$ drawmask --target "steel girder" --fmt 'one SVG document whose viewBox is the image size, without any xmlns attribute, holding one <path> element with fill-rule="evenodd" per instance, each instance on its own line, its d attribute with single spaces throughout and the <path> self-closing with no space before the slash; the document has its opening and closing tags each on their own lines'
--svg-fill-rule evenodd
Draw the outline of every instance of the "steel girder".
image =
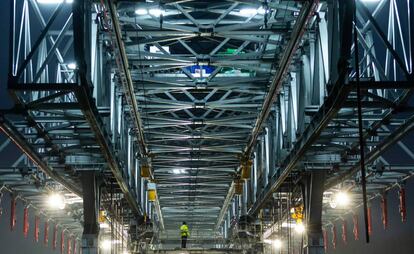
<svg viewBox="0 0 414 254">
<path fill-rule="evenodd" d="M 361 176 L 359 172 L 360 166 L 356 94 L 355 65 L 349 63 L 355 52 L 352 43 L 352 26 L 343 26 L 339 28 L 333 25 L 343 22 L 340 18 L 345 4 L 340 1 L 332 1 L 325 5 L 320 5 L 317 19 L 312 21 L 312 27 L 303 41 L 302 54 L 299 62 L 291 67 L 291 83 L 283 87 L 278 96 L 275 113 L 270 115 L 267 128 L 272 138 L 268 140 L 265 133 L 264 138 L 265 147 L 260 142 L 254 149 L 255 158 L 251 187 L 252 192 L 247 194 L 250 208 L 249 213 L 254 215 L 262 211 L 268 214 L 274 209 L 284 208 L 277 211 L 275 226 L 267 232 L 266 238 L 273 232 L 280 237 L 288 233 L 281 227 L 282 221 L 290 223 L 288 207 L 301 203 L 300 194 L 295 193 L 295 186 L 304 172 L 316 170 L 327 170 L 323 216 L 324 223 L 328 224 L 347 212 L 342 209 L 334 209 L 329 206 L 329 201 L 336 192 L 343 189 L 349 192 L 353 201 L 348 212 L 361 204 Z M 357 1 L 357 31 L 360 63 L 359 63 L 362 99 L 363 137 L 366 151 L 365 160 L 367 164 L 367 190 L 369 199 L 404 181 L 412 175 L 412 148 L 408 144 L 413 135 L 412 93 L 413 71 L 410 63 L 413 55 L 408 53 L 413 46 L 412 39 L 409 34 L 411 17 L 399 10 L 405 6 L 413 8 L 411 2 L 381 1 L 377 6 L 366 6 L 361 1 Z M 290 193 L 291 197 L 284 201 L 282 206 L 277 204 L 278 193 Z M 275 155 L 268 158 L 266 150 L 270 150 Z M 378 16 L 390 18 L 386 21 L 379 21 Z M 266 221 L 271 222 L 275 220 L 268 217 Z M 399 154 L 398 159 L 392 158 Z"/>
<path fill-rule="evenodd" d="M 117 6 L 125 48 L 140 110 L 149 151 L 153 156 L 152 165 L 161 207 L 167 230 L 177 229 L 179 222 L 170 218 L 185 218 L 192 226 L 192 230 L 205 229 L 214 229 L 224 200 L 237 170 L 242 152 L 268 88 L 269 83 L 277 70 L 278 54 L 284 51 L 294 23 L 297 18 L 295 13 L 301 6 L 293 1 L 288 1 L 274 10 L 271 3 L 263 12 L 257 13 L 259 6 L 255 3 L 240 3 L 232 1 L 208 1 L 207 9 L 202 5 L 207 2 L 197 1 L 159 5 L 121 1 Z M 162 8 L 163 16 L 134 14 L 136 9 Z M 254 14 L 243 14 L 246 9 L 253 10 Z M 195 223 L 201 218 L 206 218 L 200 223 Z"/>
<path fill-rule="evenodd" d="M 96 9 L 92 10 L 94 6 L 86 1 L 71 4 L 63 2 L 55 5 L 42 5 L 34 0 L 13 0 L 11 19 L 9 77 L 8 87 L 15 104 L 12 109 L 2 109 L 0 127 L 25 154 L 27 167 L 37 167 L 44 172 L 39 183 L 41 188 L 51 182 L 55 183 L 46 191 L 42 191 L 45 195 L 52 191 L 69 192 L 65 195 L 83 195 L 79 177 L 79 170 L 95 170 L 103 186 L 101 208 L 107 210 L 112 222 L 122 224 L 123 229 L 128 229 L 130 221 L 143 214 L 141 205 L 144 188 L 138 175 L 139 162 L 135 155 L 139 149 L 139 143 L 133 139 L 130 125 L 131 121 L 121 107 L 122 99 L 115 95 L 124 89 L 117 86 L 111 80 L 109 50 L 103 43 L 102 26 L 92 21 L 97 17 Z M 26 189 L 36 189 L 32 181 L 25 181 Z M 56 36 L 49 32 L 53 29 L 60 29 Z M 31 169 L 30 174 L 39 174 Z M 123 205 L 122 209 L 115 208 Z M 13 165 L 6 165 L 12 169 Z"/>
</svg>

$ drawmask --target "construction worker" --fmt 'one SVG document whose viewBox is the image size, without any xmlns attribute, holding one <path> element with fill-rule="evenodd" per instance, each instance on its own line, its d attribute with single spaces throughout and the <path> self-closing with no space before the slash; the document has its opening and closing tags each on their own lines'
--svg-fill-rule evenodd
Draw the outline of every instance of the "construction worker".
<svg viewBox="0 0 414 254">
<path fill-rule="evenodd" d="M 186 248 L 187 239 L 189 236 L 189 230 L 187 224 L 186 226 L 186 222 L 183 222 L 183 223 L 180 228 L 181 236 L 181 248 Z"/>
</svg>

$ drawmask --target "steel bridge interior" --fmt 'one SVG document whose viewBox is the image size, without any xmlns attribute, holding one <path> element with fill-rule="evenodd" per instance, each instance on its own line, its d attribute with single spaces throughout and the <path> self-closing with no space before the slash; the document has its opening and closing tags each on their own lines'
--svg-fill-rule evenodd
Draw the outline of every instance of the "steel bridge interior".
<svg viewBox="0 0 414 254">
<path fill-rule="evenodd" d="M 8 90 L 15 106 L 1 109 L 0 118 L 1 191 L 35 209 L 71 235 L 85 253 L 96 253 L 97 241 L 90 245 L 81 244 L 81 240 L 90 237 L 99 241 L 107 236 L 121 240 L 123 244 L 112 244 L 114 253 L 128 250 L 135 253 L 149 249 L 165 249 L 177 245 L 179 238 L 178 228 L 184 220 L 191 228 L 191 246 L 215 248 L 225 251 L 238 250 L 277 235 L 285 239 L 290 232 L 282 223 L 292 223 L 290 208 L 303 204 L 306 225 L 313 227 L 306 236 L 307 248 L 316 248 L 321 254 L 322 229 L 350 211 L 332 208 L 329 203 L 336 191 L 345 190 L 351 195 L 352 207 L 362 206 L 391 187 L 400 186 L 414 173 L 414 145 L 411 131 L 414 126 L 413 102 L 414 1 L 379 0 L 375 5 L 362 0 L 352 1 L 205 0 L 115 1 L 63 1 L 53 4 L 44 4 L 37 0 L 13 0 L 10 27 Z M 234 232 L 234 222 L 247 215 L 262 222 L 259 240 L 242 244 Z M 52 191 L 63 194 L 67 204 L 64 210 L 49 210 L 44 200 Z M 241 179 L 242 169 L 247 160 L 252 162 L 250 177 Z M 156 184 L 156 200 L 148 199 L 149 183 Z M 110 224 L 110 229 L 98 227 L 102 219 Z"/>
</svg>

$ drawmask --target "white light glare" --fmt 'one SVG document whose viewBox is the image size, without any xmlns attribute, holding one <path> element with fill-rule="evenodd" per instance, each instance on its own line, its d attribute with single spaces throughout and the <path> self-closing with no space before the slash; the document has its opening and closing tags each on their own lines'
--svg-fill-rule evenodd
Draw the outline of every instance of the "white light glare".
<svg viewBox="0 0 414 254">
<path fill-rule="evenodd" d="M 135 10 L 135 13 L 138 15 L 147 15 L 148 13 L 147 9 L 141 8 L 139 8 Z"/>
<path fill-rule="evenodd" d="M 67 66 L 67 68 L 71 70 L 75 70 L 77 68 L 77 64 L 75 63 L 68 63 Z"/>
<path fill-rule="evenodd" d="M 64 2 L 64 0 L 38 0 L 36 1 L 40 4 L 59 4 Z M 74 0 L 66 0 L 65 2 L 71 4 L 69 3 L 73 3 Z"/>
<path fill-rule="evenodd" d="M 64 199 L 63 195 L 56 193 L 52 193 L 54 194 L 50 194 L 48 198 L 48 204 L 51 208 L 56 209 L 64 209 L 66 205 L 65 201 L 65 197 Z"/>
<path fill-rule="evenodd" d="M 179 169 L 173 169 L 173 173 L 176 174 L 184 174 L 185 172 L 185 170 Z"/>
<path fill-rule="evenodd" d="M 102 223 L 100 223 L 100 228 L 102 229 L 106 229 L 110 227 L 110 225 L 108 223 L 104 222 Z"/>
<path fill-rule="evenodd" d="M 111 241 L 106 239 L 101 242 L 100 246 L 102 250 L 110 250 L 111 248 Z"/>
<path fill-rule="evenodd" d="M 334 198 L 334 204 L 335 202 L 337 206 L 344 207 L 350 204 L 350 199 L 349 195 L 345 192 L 337 192 Z"/>
<path fill-rule="evenodd" d="M 257 14 L 258 12 L 258 10 L 257 9 L 249 8 L 243 8 L 245 9 L 240 9 L 239 13 L 244 16 L 253 16 Z"/>
<path fill-rule="evenodd" d="M 364 2 L 371 3 L 375 3 L 380 1 L 382 0 L 361 0 Z"/>
<path fill-rule="evenodd" d="M 272 244 L 272 241 L 269 239 L 264 239 L 264 243 L 268 244 Z"/>
<path fill-rule="evenodd" d="M 282 241 L 280 239 L 277 239 L 273 240 L 273 244 L 272 242 L 273 246 L 277 249 L 280 249 L 282 246 Z"/>
<path fill-rule="evenodd" d="M 295 231 L 300 234 L 302 234 L 306 230 L 304 225 L 302 224 L 304 223 L 299 223 L 295 225 Z"/>
<path fill-rule="evenodd" d="M 127 251 L 123 251 L 122 254 L 131 254 Z"/>
<path fill-rule="evenodd" d="M 165 14 L 166 13 L 162 10 L 157 8 L 158 9 L 151 9 L 148 11 L 150 15 L 152 15 L 156 17 L 158 17 Z"/>
<path fill-rule="evenodd" d="M 261 8 L 257 9 L 257 13 L 261 15 L 264 15 L 266 13 L 266 9 L 262 8 L 264 7 L 259 7 Z"/>
</svg>

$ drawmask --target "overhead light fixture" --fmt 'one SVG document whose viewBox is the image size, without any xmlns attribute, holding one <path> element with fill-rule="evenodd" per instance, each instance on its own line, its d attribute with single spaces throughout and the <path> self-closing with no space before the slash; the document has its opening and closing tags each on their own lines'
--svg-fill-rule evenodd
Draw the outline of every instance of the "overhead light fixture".
<svg viewBox="0 0 414 254">
<path fill-rule="evenodd" d="M 135 13 L 138 15 L 147 15 L 148 14 L 148 10 L 144 8 L 139 8 L 135 10 Z"/>
<path fill-rule="evenodd" d="M 65 2 L 71 4 L 69 3 L 73 3 L 74 0 L 65 0 L 67 1 L 61 0 L 38 0 L 36 1 L 40 4 L 59 4 Z"/>
<path fill-rule="evenodd" d="M 148 11 L 150 15 L 157 17 L 160 17 L 158 16 L 164 15 L 165 12 L 162 10 L 158 8 L 153 8 L 155 9 L 149 9 L 149 11 Z"/>
<path fill-rule="evenodd" d="M 282 241 L 279 239 L 275 239 L 275 241 L 274 239 L 272 243 L 273 245 L 276 249 L 280 249 L 282 246 Z"/>
<path fill-rule="evenodd" d="M 106 229 L 110 227 L 110 225 L 106 222 L 101 223 L 99 225 L 101 230 L 102 229 Z"/>
<path fill-rule="evenodd" d="M 295 226 L 295 231 L 299 234 L 300 234 L 304 233 L 306 229 L 303 223 L 297 223 Z"/>
<path fill-rule="evenodd" d="M 182 169 L 173 169 L 173 173 L 176 174 L 184 174 L 186 171 Z"/>
<path fill-rule="evenodd" d="M 253 8 L 242 8 L 244 9 L 240 9 L 239 13 L 241 14 L 239 15 L 248 16 L 253 16 L 257 14 L 258 12 L 258 10 Z"/>
<path fill-rule="evenodd" d="M 272 240 L 268 239 L 264 239 L 264 243 L 268 244 L 272 244 Z"/>
<path fill-rule="evenodd" d="M 67 68 L 71 70 L 75 70 L 77 68 L 77 64 L 73 62 L 72 63 L 68 63 L 67 66 Z"/>
<path fill-rule="evenodd" d="M 53 209 L 61 209 L 61 210 L 65 208 L 66 204 L 64 196 L 58 193 L 53 193 L 49 195 L 47 202 L 50 208 L 51 207 Z"/>
<path fill-rule="evenodd" d="M 266 13 L 266 9 L 265 9 L 262 7 L 261 7 L 257 9 L 257 13 L 261 15 L 264 15 Z"/>
<path fill-rule="evenodd" d="M 111 250 L 111 240 L 105 239 L 101 241 L 100 246 L 102 250 L 107 250 L 105 251 Z"/>
<path fill-rule="evenodd" d="M 335 208 L 340 207 L 342 208 L 348 206 L 350 202 L 350 198 L 348 193 L 341 191 L 333 195 L 332 200 L 331 198 L 330 204 L 331 208 Z"/>
</svg>

